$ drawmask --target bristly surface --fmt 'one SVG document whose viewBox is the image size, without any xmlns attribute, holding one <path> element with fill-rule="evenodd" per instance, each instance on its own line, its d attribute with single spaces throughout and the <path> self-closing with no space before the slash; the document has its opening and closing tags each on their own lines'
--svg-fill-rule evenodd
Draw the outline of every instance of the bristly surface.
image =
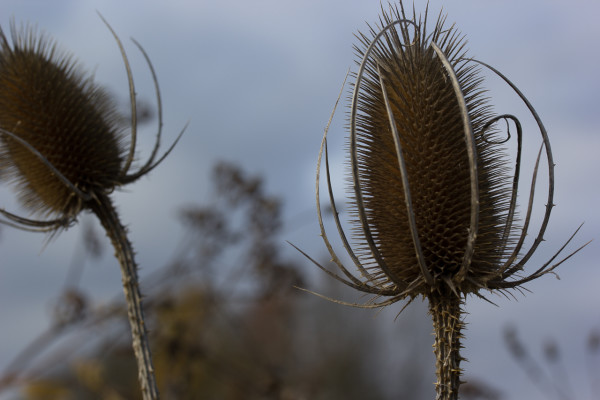
<svg viewBox="0 0 600 400">
<path fill-rule="evenodd" d="M 68 57 L 59 53 L 54 44 L 30 29 L 15 30 L 14 23 L 11 27 L 12 45 L 0 29 L 0 128 L 12 132 L 38 151 L 77 188 L 90 195 L 109 192 L 116 185 L 124 158 L 121 130 L 118 126 L 118 117 L 106 93 L 80 72 L 77 65 Z M 48 166 L 30 150 L 7 135 L 0 135 L 0 172 L 18 186 L 22 203 L 32 211 L 45 216 L 54 215 L 75 215 L 83 208 L 80 199 L 52 173 Z"/>
<path fill-rule="evenodd" d="M 365 230 L 359 219 L 355 220 L 354 236 L 361 244 L 360 259 L 371 275 L 370 280 L 379 287 L 410 288 L 407 296 L 427 295 L 439 285 L 447 285 L 461 293 L 476 292 L 502 273 L 501 265 L 511 253 L 514 241 L 504 236 L 511 196 L 510 179 L 507 175 L 507 161 L 493 129 L 483 130 L 485 123 L 495 117 L 486 99 L 477 70 L 463 61 L 465 40 L 454 28 L 444 26 L 444 18 L 440 16 L 432 32 L 427 32 L 427 14 L 424 19 L 411 18 L 415 24 L 402 22 L 389 27 L 377 41 L 367 60 L 364 75 L 358 89 L 356 128 L 357 167 L 368 229 L 387 268 L 383 270 L 373 257 L 365 238 Z M 470 229 L 471 203 L 471 183 L 468 150 L 465 141 L 464 124 L 455 91 L 439 57 L 431 46 L 434 41 L 453 66 L 465 99 L 475 138 L 479 196 L 479 220 L 472 261 L 464 278 L 456 275 L 463 262 Z M 415 219 L 426 265 L 436 285 L 427 285 L 420 269 L 410 228 L 400 167 L 380 82 L 381 74 L 399 135 L 407 172 Z M 364 48 L 356 48 L 359 60 L 363 59 L 366 49 L 382 29 L 398 20 L 406 20 L 404 9 L 395 7 L 384 13 L 379 26 L 368 35 L 360 34 L 359 38 Z M 359 206 L 355 198 L 352 206 L 355 212 Z"/>
</svg>

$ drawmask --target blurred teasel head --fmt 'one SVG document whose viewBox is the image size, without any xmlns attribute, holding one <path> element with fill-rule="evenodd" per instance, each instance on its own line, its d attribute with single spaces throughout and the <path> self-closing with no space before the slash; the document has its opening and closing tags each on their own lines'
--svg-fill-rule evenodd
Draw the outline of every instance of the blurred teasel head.
<svg viewBox="0 0 600 400">
<path fill-rule="evenodd" d="M 546 263 L 529 275 L 523 276 L 524 267 L 543 239 L 553 205 L 554 163 L 547 133 L 535 110 L 519 90 L 495 68 L 466 56 L 464 37 L 440 15 L 429 33 L 427 16 L 408 18 L 401 4 L 383 11 L 380 23 L 367 34 L 358 33 L 359 45 L 355 47 L 358 58 L 349 114 L 349 162 L 351 170 L 351 212 L 356 252 L 342 229 L 331 188 L 325 131 L 318 162 L 317 179 L 317 204 L 322 237 L 342 276 L 317 265 L 335 278 L 361 291 L 389 298 L 385 301 L 368 303 L 363 307 L 379 307 L 407 298 L 474 294 L 480 296 L 480 290 L 505 290 L 514 288 L 552 271 L 563 261 L 553 262 L 563 248 Z M 482 69 L 488 69 L 505 81 L 518 95 L 536 120 L 541 134 L 541 147 L 535 163 L 528 205 L 520 224 L 516 224 L 517 194 L 520 187 L 522 140 L 521 124 L 515 116 L 495 113 L 483 87 Z M 320 170 L 324 153 L 330 200 L 341 241 L 359 273 L 358 277 L 345 267 L 331 245 L 322 222 L 319 188 Z M 530 247 L 525 246 L 525 237 L 531 229 L 534 189 L 542 164 L 546 164 L 549 185 L 546 210 L 541 224 Z M 517 154 L 516 161 L 509 160 L 504 144 L 511 136 L 498 128 L 501 121 L 516 127 Z M 548 160 L 540 164 L 542 153 Z"/>
<path fill-rule="evenodd" d="M 155 162 L 160 137 L 161 113 L 159 96 L 159 128 L 155 149 L 149 160 L 137 172 L 129 173 L 135 151 L 137 124 L 135 91 L 128 61 L 120 41 L 109 26 L 121 50 L 127 71 L 131 97 L 131 120 L 129 150 L 126 146 L 126 129 L 108 94 L 91 79 L 71 57 L 60 52 L 53 41 L 29 27 L 18 28 L 11 22 L 12 44 L 0 28 L 0 177 L 15 183 L 22 204 L 36 215 L 56 218 L 46 222 L 26 220 L 1 209 L 3 215 L 13 222 L 48 229 L 66 225 L 97 196 L 111 193 L 115 188 L 133 181 L 153 169 L 162 159 Z M 152 72 L 158 97 L 159 93 L 154 71 L 144 50 L 134 41 L 145 57 Z"/>
<path fill-rule="evenodd" d="M 0 214 L 6 218 L 0 222 L 30 230 L 55 232 L 71 224 L 82 210 L 88 210 L 98 217 L 112 243 L 121 268 L 123 286 L 131 328 L 133 349 L 137 360 L 141 390 L 144 399 L 158 399 L 158 392 L 146 330 L 133 248 L 109 195 L 116 188 L 135 181 L 159 165 L 175 146 L 183 130 L 168 150 L 157 160 L 162 128 L 162 111 L 159 87 L 153 67 L 144 49 L 134 41 L 147 62 L 155 85 L 158 113 L 158 128 L 155 145 L 149 159 L 135 172 L 130 172 L 136 150 L 137 128 L 137 112 L 134 82 L 126 53 L 119 38 L 109 25 L 104 21 L 114 37 L 121 52 L 127 73 L 129 88 L 131 117 L 128 149 L 126 145 L 125 127 L 121 126 L 121 119 L 107 93 L 92 81 L 69 56 L 60 53 L 53 42 L 29 28 L 18 29 L 11 23 L 12 44 L 0 28 L 0 178 L 10 180 L 16 185 L 21 203 L 32 212 L 48 219 L 42 220 L 24 218 L 0 208 Z"/>
</svg>

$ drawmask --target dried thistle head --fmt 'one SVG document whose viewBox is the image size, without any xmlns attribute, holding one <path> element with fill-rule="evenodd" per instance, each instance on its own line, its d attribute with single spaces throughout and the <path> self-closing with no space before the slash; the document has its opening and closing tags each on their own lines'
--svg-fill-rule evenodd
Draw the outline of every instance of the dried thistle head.
<svg viewBox="0 0 600 400">
<path fill-rule="evenodd" d="M 551 264 L 564 247 L 547 263 L 528 276 L 521 276 L 522 269 L 542 240 L 553 207 L 554 165 L 547 133 L 533 107 L 515 86 L 496 69 L 466 56 L 464 39 L 453 26 L 445 27 L 445 17 L 439 16 L 430 33 L 427 29 L 427 16 L 407 18 L 402 4 L 383 11 L 380 23 L 367 34 L 359 34 L 360 45 L 356 47 L 359 68 L 351 97 L 349 151 L 354 239 L 358 242 L 358 251 L 353 250 L 339 220 L 330 184 L 325 133 L 321 149 L 317 174 L 317 203 L 322 236 L 334 262 L 342 272 L 343 277 L 317 265 L 335 278 L 356 289 L 379 296 L 388 296 L 389 300 L 369 303 L 365 307 L 379 307 L 406 298 L 470 294 L 480 295 L 481 290 L 510 289 L 550 272 L 565 260 Z M 521 124 L 515 116 L 495 114 L 482 86 L 481 67 L 488 68 L 511 86 L 528 107 L 538 124 L 542 138 L 542 147 L 536 161 L 528 208 L 523 217 L 521 227 L 515 223 L 521 164 Z M 342 263 L 332 247 L 323 226 L 320 209 L 319 180 L 322 153 L 326 159 L 329 194 L 337 227 L 344 245 L 360 275 L 355 277 Z M 546 212 L 534 242 L 529 249 L 524 249 L 524 240 L 529 228 L 534 190 L 542 152 L 547 156 L 549 188 Z M 516 125 L 518 153 L 513 167 L 502 145 L 508 138 L 495 127 L 501 119 Z"/>
<path fill-rule="evenodd" d="M 464 57 L 462 38 L 456 30 L 444 28 L 443 19 L 438 20 L 432 33 L 427 35 L 424 22 L 400 23 L 397 28 L 391 15 L 384 14 L 383 24 L 388 27 L 371 48 L 371 39 L 363 35 L 361 40 L 365 50 L 357 49 L 359 56 L 365 60 L 356 91 L 351 123 L 353 127 L 351 160 L 356 169 L 357 193 L 352 203 L 354 211 L 358 217 L 355 222 L 363 232 L 359 237 L 365 250 L 358 257 L 368 264 L 374 250 L 379 266 L 370 272 L 372 283 L 400 285 L 410 288 L 411 294 L 428 294 L 434 287 L 433 283 L 446 284 L 462 292 L 475 291 L 497 277 L 497 268 L 513 249 L 509 244 L 513 227 L 506 228 L 510 202 L 510 181 L 504 173 L 505 155 L 491 143 L 496 132 L 484 129 L 486 122 L 494 117 L 481 88 L 481 80 L 475 70 L 459 60 Z M 472 131 L 466 138 L 463 116 L 452 79 L 431 43 L 435 43 L 452 65 L 458 85 L 461 89 Z M 474 205 L 472 194 L 473 180 L 478 193 Z M 474 207 L 477 223 L 472 227 Z M 471 232 L 476 229 L 476 240 L 471 239 Z M 392 117 L 396 132 L 390 128 Z M 470 151 L 476 155 L 471 160 Z"/>
<path fill-rule="evenodd" d="M 154 162 L 160 139 L 161 113 L 159 92 L 154 71 L 144 50 L 135 42 L 145 56 L 155 81 L 159 107 L 159 128 L 155 149 L 149 160 L 136 173 L 128 173 L 135 150 L 137 125 L 135 91 L 128 61 L 120 41 L 107 23 L 121 50 L 129 78 L 132 117 L 130 148 L 126 149 L 125 130 L 109 96 L 80 67 L 71 57 L 60 52 L 54 42 L 30 28 L 17 29 L 12 22 L 11 27 L 12 44 L 0 29 L 0 176 L 13 182 L 17 187 L 21 203 L 36 214 L 56 219 L 39 223 L 23 219 L 1 210 L 7 218 L 20 224 L 53 229 L 71 221 L 79 212 L 87 207 L 86 203 L 99 195 L 112 192 L 115 188 L 137 179 L 155 167 L 164 157 Z"/>
<path fill-rule="evenodd" d="M 53 218 L 44 221 L 29 220 L 0 209 L 9 224 L 22 228 L 55 232 L 71 223 L 82 210 L 87 209 L 98 217 L 112 243 L 121 268 L 123 286 L 131 329 L 133 350 L 137 360 L 141 391 L 144 399 L 158 399 L 158 392 L 147 334 L 133 248 L 109 195 L 115 188 L 134 181 L 152 170 L 169 154 L 181 136 L 182 132 L 164 155 L 155 161 L 159 149 L 162 124 L 162 113 L 159 89 L 153 67 L 143 48 L 134 41 L 146 59 L 155 83 L 158 107 L 158 131 L 154 148 L 148 160 L 137 172 L 129 173 L 135 153 L 137 129 L 137 114 L 134 83 L 126 54 L 120 40 L 110 26 L 104 21 L 112 33 L 120 49 L 127 72 L 129 84 L 131 111 L 130 141 L 128 151 L 124 145 L 124 136 L 118 122 L 119 118 L 108 96 L 86 76 L 70 58 L 59 53 L 53 43 L 30 29 L 17 30 L 13 23 L 11 27 L 13 46 L 0 29 L 0 176 L 10 178 L 19 188 L 21 201 L 34 212 Z"/>
<path fill-rule="evenodd" d="M 0 128 L 9 131 L 38 151 L 67 179 L 82 192 L 110 191 L 117 185 L 125 154 L 117 115 L 107 95 L 89 77 L 85 77 L 76 64 L 57 50 L 55 44 L 42 36 L 38 37 L 33 30 L 17 31 L 13 25 L 11 29 L 13 47 L 0 30 Z M 19 185 L 21 201 L 30 209 L 46 214 L 52 213 L 73 215 L 78 213 L 81 203 L 73 193 L 36 154 L 13 137 L 2 135 L 1 168 Z"/>
</svg>

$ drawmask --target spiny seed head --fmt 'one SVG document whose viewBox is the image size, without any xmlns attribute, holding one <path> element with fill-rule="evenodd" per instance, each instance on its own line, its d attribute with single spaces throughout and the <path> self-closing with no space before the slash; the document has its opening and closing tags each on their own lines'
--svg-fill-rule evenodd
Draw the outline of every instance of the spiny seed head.
<svg viewBox="0 0 600 400">
<path fill-rule="evenodd" d="M 339 303 L 368 308 L 379 308 L 407 298 L 447 299 L 468 294 L 480 295 L 482 290 L 509 290 L 549 273 L 584 247 L 586 243 L 561 260 L 552 264 L 578 231 L 544 264 L 529 275 L 521 275 L 526 264 L 543 240 L 553 206 L 554 186 L 554 163 L 547 132 L 535 109 L 517 87 L 499 71 L 483 62 L 466 57 L 463 38 L 453 27 L 444 27 L 445 17 L 440 16 L 430 33 L 427 29 L 427 16 L 407 18 L 401 2 L 399 7 L 389 6 L 389 13 L 384 9 L 378 25 L 367 34 L 359 34 L 360 45 L 355 47 L 359 60 L 349 113 L 349 151 L 352 230 L 356 246 L 352 246 L 340 221 L 330 179 L 326 128 L 319 154 L 317 172 L 317 206 L 321 235 L 333 262 L 343 274 L 332 272 L 303 252 L 315 265 L 337 280 L 358 290 L 388 299 L 361 305 L 332 300 Z M 484 94 L 479 68 L 487 69 L 504 81 L 524 103 L 537 123 L 542 141 L 533 172 L 527 208 L 520 227 L 516 222 L 522 153 L 522 127 L 517 117 L 509 114 L 495 114 Z M 323 155 L 325 159 L 327 186 L 334 220 L 342 243 L 359 274 L 354 273 L 342 263 L 327 235 L 321 210 L 320 180 Z M 532 214 L 535 188 L 542 154 L 546 156 L 548 191 L 544 216 L 533 241 L 528 249 L 524 249 Z M 502 144 L 511 138 L 510 130 L 501 133 L 496 127 L 500 120 L 516 128 L 517 154 L 511 163 Z"/>
<path fill-rule="evenodd" d="M 79 69 L 78 65 L 69 57 L 60 53 L 53 42 L 29 28 L 18 30 L 11 24 L 12 46 L 0 29 L 0 128 L 13 133 L 39 152 L 52 165 L 77 188 L 88 194 L 111 191 L 117 184 L 124 158 L 121 132 L 118 126 L 119 118 L 107 94 Z M 21 143 L 6 135 L 0 135 L 0 173 L 16 183 L 20 190 L 20 199 L 25 206 L 35 212 L 45 215 L 75 215 L 82 209 L 81 200 L 64 184 L 42 159 Z"/>
<path fill-rule="evenodd" d="M 413 213 L 424 262 L 434 281 L 444 284 L 449 281 L 462 292 L 476 291 L 497 275 L 498 267 L 513 249 L 502 242 L 511 194 L 502 149 L 493 144 L 494 130 L 484 129 L 485 123 L 495 116 L 487 102 L 478 72 L 464 62 L 463 39 L 453 27 L 445 28 L 441 17 L 430 35 L 425 30 L 425 22 L 401 22 L 385 30 L 366 59 L 365 72 L 358 88 L 356 127 L 357 171 L 361 186 L 366 220 L 356 219 L 358 240 L 369 250 L 364 234 L 363 224 L 367 224 L 375 245 L 387 267 L 385 272 L 378 265 L 373 272 L 377 278 L 413 286 L 412 294 L 425 294 L 432 290 L 425 282 L 411 233 L 410 214 Z M 462 114 L 452 82 L 439 56 L 430 44 L 437 44 L 454 69 L 463 94 L 474 135 L 479 193 L 478 229 L 467 280 L 456 277 L 464 261 L 470 232 L 472 199 L 471 170 Z M 391 110 L 399 137 L 411 199 L 411 210 L 407 210 L 404 185 L 387 106 Z M 373 37 L 361 36 L 362 47 L 356 48 L 361 61 L 377 32 L 372 31 Z M 402 16 L 383 13 L 382 26 L 388 26 Z M 373 262 L 371 250 L 359 254 L 365 263 Z M 353 205 L 356 214 L 358 205 L 354 200 Z M 388 98 L 386 107 L 383 87 Z"/>
</svg>

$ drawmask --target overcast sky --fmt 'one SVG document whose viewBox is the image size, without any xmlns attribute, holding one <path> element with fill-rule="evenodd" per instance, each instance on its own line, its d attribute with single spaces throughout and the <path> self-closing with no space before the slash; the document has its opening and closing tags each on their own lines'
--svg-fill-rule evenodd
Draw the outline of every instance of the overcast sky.
<svg viewBox="0 0 600 400">
<path fill-rule="evenodd" d="M 347 69 L 354 66 L 353 46 L 357 30 L 366 31 L 366 22 L 376 23 L 380 10 L 379 1 L 349 0 L 168 1 L 23 1 L 3 0 L 0 4 L 0 24 L 7 33 L 10 19 L 35 24 L 95 75 L 96 82 L 105 86 L 126 104 L 128 93 L 126 77 L 118 47 L 95 11 L 101 12 L 124 41 L 131 61 L 139 98 L 153 102 L 153 86 L 147 67 L 129 38 L 136 38 L 150 55 L 161 85 L 164 114 L 164 143 L 171 141 L 189 120 L 190 126 L 173 154 L 153 173 L 114 195 L 123 220 L 129 227 L 143 276 L 169 259 L 182 232 L 175 219 L 179 207 L 206 200 L 211 168 L 217 160 L 235 161 L 250 172 L 266 177 L 268 190 L 284 199 L 287 221 L 308 215 L 308 222 L 282 238 L 321 254 L 314 210 L 314 176 L 317 153 L 323 131 Z M 584 345 L 590 329 L 600 329 L 599 215 L 600 134 L 599 129 L 600 2 L 589 0 L 559 1 L 537 0 L 466 0 L 447 2 L 429 1 L 431 14 L 436 16 L 442 4 L 449 18 L 468 39 L 469 54 L 498 68 L 513 80 L 533 103 L 548 129 L 556 164 L 556 202 L 545 243 L 530 267 L 534 268 L 551 256 L 581 222 L 586 222 L 575 242 L 580 244 L 593 237 L 597 240 L 559 270 L 561 281 L 548 276 L 527 286 L 533 293 L 517 296 L 518 301 L 493 297 L 499 308 L 471 297 L 467 304 L 466 373 L 502 388 L 510 399 L 543 399 L 540 393 L 524 378 L 502 344 L 502 328 L 511 323 L 518 327 L 521 338 L 539 354 L 543 342 L 554 337 L 565 350 L 571 381 L 578 389 L 577 399 L 589 398 Z M 48 305 L 62 285 L 81 230 L 76 227 L 44 246 L 44 236 L 1 227 L 0 242 L 0 370 L 16 352 L 46 326 Z M 108 256 L 99 267 L 86 269 L 82 283 L 97 301 L 120 291 L 120 275 L 115 261 Z M 344 109 L 338 113 L 331 130 L 331 161 L 339 189 L 344 185 Z M 497 95 L 496 110 L 503 112 L 517 102 L 495 79 L 485 85 Z M 139 140 L 139 156 L 142 161 L 153 144 L 153 126 L 144 127 Z M 0 205 L 18 211 L 11 188 L 0 187 Z M 539 144 L 539 135 L 529 121 L 525 134 Z M 402 324 L 402 316 L 394 323 L 395 312 L 378 317 L 389 319 L 389 324 Z M 417 10 L 424 10 L 425 1 L 415 1 Z"/>
</svg>

